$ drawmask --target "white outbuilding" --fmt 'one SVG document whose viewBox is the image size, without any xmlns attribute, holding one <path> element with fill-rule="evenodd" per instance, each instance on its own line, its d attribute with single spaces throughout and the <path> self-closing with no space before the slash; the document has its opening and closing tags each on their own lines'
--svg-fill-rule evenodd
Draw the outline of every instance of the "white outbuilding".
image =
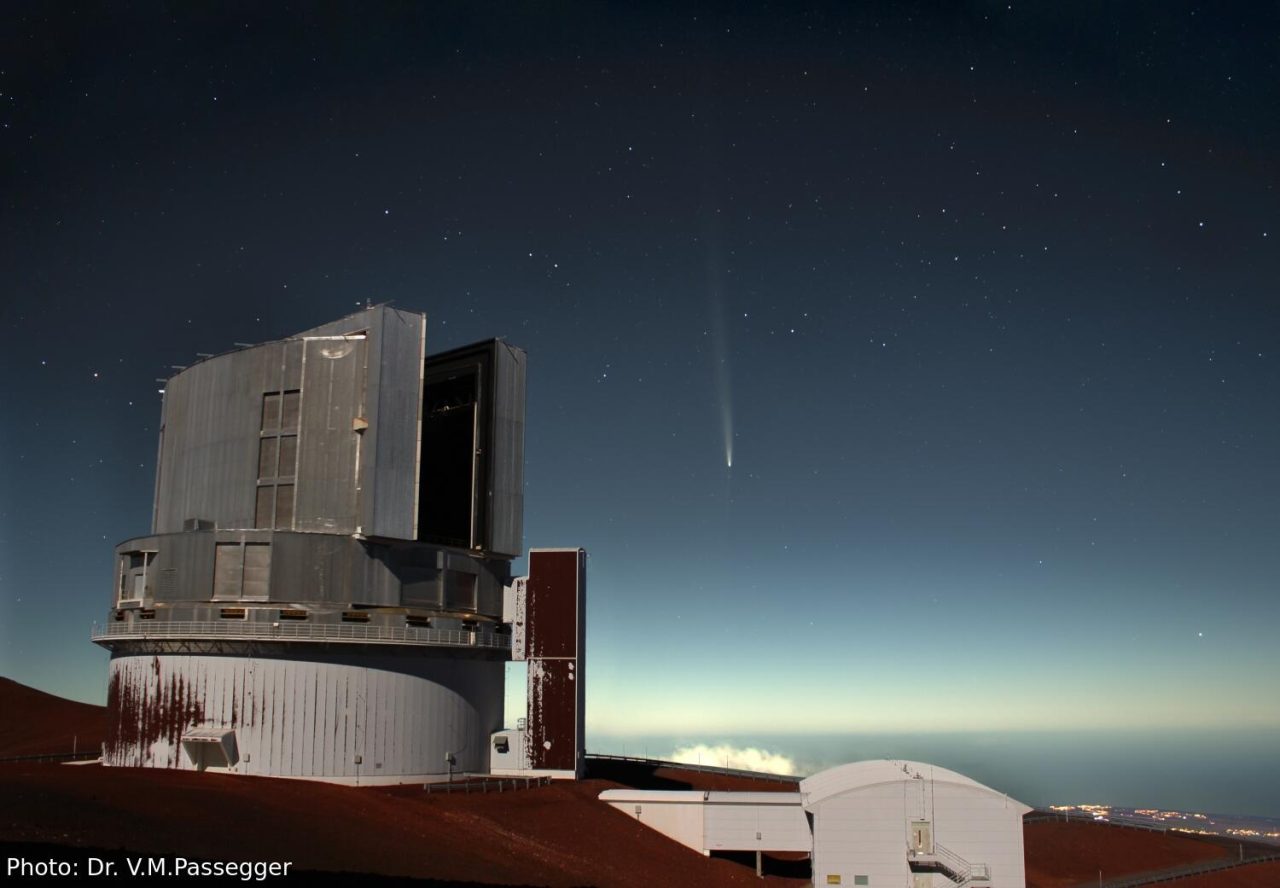
<svg viewBox="0 0 1280 888">
<path fill-rule="evenodd" d="M 863 886 L 871 888 L 1025 888 L 1022 818 L 1031 808 L 1002 793 L 948 769 L 911 761 L 875 760 L 842 765 L 808 777 L 799 783 L 799 793 L 607 790 L 600 800 L 704 855 L 716 851 L 806 851 L 810 853 L 813 884 Z"/>
<path fill-rule="evenodd" d="M 812 846 L 812 837 L 799 792 L 769 792 L 613 789 L 601 792 L 600 799 L 658 832 L 704 854 L 716 851 L 786 851 L 809 852 Z"/>
<path fill-rule="evenodd" d="M 948 769 L 910 761 L 873 760 L 842 765 L 808 777 L 800 783 L 802 803 L 813 823 L 812 868 L 814 885 L 891 886 L 895 888 L 954 888 L 958 886 L 989 886 L 993 888 L 1025 888 L 1022 818 L 1031 808 L 998 791 Z"/>
</svg>

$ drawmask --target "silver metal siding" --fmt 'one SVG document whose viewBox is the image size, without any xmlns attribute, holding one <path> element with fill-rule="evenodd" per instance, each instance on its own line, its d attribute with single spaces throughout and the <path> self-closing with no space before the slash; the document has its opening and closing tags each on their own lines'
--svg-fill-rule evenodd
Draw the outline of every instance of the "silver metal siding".
<svg viewBox="0 0 1280 888">
<path fill-rule="evenodd" d="M 212 602 L 215 542 L 271 542 L 269 600 L 279 606 L 321 604 L 307 624 L 280 624 L 280 628 L 327 627 L 348 603 L 399 606 L 406 583 L 442 605 L 449 580 L 458 609 L 500 614 L 500 590 L 510 570 L 501 553 L 521 554 L 523 490 L 524 352 L 496 343 L 488 442 L 494 461 L 485 514 L 509 517 L 488 528 L 498 559 L 411 545 L 412 555 L 391 555 L 390 539 L 416 539 L 425 320 L 422 315 L 371 308 L 291 339 L 255 346 L 200 362 L 176 375 L 165 388 L 151 544 L 157 555 L 147 579 L 154 598 L 164 577 L 163 601 L 180 606 L 155 610 L 153 624 L 132 613 L 126 624 L 143 630 L 200 626 L 272 628 L 273 606 L 219 614 L 227 602 Z M 128 654 L 140 646 L 116 646 L 111 668 L 114 735 L 107 763 L 192 768 L 178 741 L 184 729 L 234 727 L 240 759 L 233 771 L 333 779 L 445 773 L 445 752 L 458 756 L 456 770 L 481 770 L 487 765 L 488 735 L 502 723 L 502 653 L 404 647 L 297 643 L 261 645 L 241 638 L 155 641 L 156 654 Z M 255 528 L 264 393 L 301 390 L 293 531 Z M 373 629 L 399 626 L 395 613 L 375 615 Z M 212 521 L 217 529 L 183 529 L 188 518 Z M 335 344 L 347 354 L 323 354 Z M 477 578 L 472 593 L 464 576 Z"/>
<path fill-rule="evenodd" d="M 490 500 L 488 510 L 490 551 L 512 557 L 519 557 L 523 552 L 523 488 L 526 352 L 500 340 L 495 343 L 493 370 L 494 378 Z"/>
<path fill-rule="evenodd" d="M 196 598 L 205 599 L 212 597 L 214 546 L 214 532 L 193 532 L 166 536 L 159 539 L 153 538 L 157 553 L 154 565 L 154 576 L 149 579 L 150 593 L 157 601 L 178 601 Z M 158 582 L 161 571 L 172 571 L 172 586 L 168 587 Z"/>
<path fill-rule="evenodd" d="M 303 343 L 299 340 L 288 340 L 281 344 L 283 354 L 282 375 L 279 385 L 278 390 L 300 390 L 302 383 L 302 357 Z M 263 389 L 265 391 L 277 390 L 276 386 L 270 386 Z"/>
<path fill-rule="evenodd" d="M 261 416 L 261 381 L 282 361 L 283 345 L 271 343 L 199 363 L 170 379 L 166 387 L 164 428 L 154 527 L 157 533 L 181 532 L 185 519 L 198 518 L 215 521 L 219 527 L 252 527 L 254 523 L 259 431 Z"/>
<path fill-rule="evenodd" d="M 364 433 L 361 476 L 369 486 L 364 490 L 361 512 L 361 530 L 365 535 L 407 540 L 416 539 L 417 495 L 417 473 L 425 337 L 425 315 L 384 309 L 380 311 L 370 328 L 368 428 Z"/>
<path fill-rule="evenodd" d="M 303 534 L 277 533 L 273 539 L 271 600 L 282 602 L 318 602 L 345 603 L 365 600 L 361 561 L 365 560 L 359 543 L 349 537 Z"/>
<path fill-rule="evenodd" d="M 478 613 L 497 617 L 501 616 L 503 591 L 510 573 L 510 562 L 491 562 L 479 562 L 480 573 L 478 577 L 476 609 Z"/>
<path fill-rule="evenodd" d="M 359 435 L 352 424 L 364 411 L 366 340 L 361 338 L 306 339 L 303 348 L 303 378 L 295 492 L 294 529 L 305 532 L 354 533 L 357 524 L 356 481 Z"/>
<path fill-rule="evenodd" d="M 401 580 L 388 566 L 384 560 L 374 557 L 368 557 L 356 551 L 365 548 L 358 542 L 353 540 L 352 548 L 363 567 L 363 581 L 360 587 L 360 597 L 353 597 L 352 600 L 370 604 L 391 605 L 398 605 L 402 604 L 401 587 Z"/>
</svg>

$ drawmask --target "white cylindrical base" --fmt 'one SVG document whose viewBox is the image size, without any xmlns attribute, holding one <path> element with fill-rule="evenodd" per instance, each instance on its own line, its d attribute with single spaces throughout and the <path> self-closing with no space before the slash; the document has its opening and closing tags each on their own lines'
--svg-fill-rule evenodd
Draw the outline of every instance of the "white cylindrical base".
<svg viewBox="0 0 1280 888">
<path fill-rule="evenodd" d="M 504 661 L 443 649 L 414 649 L 404 653 L 336 654 L 320 651 L 277 656 L 179 653 L 115 654 L 110 664 L 108 741 L 104 745 L 104 765 L 174 768 L 360 783 L 412 782 L 488 770 L 488 737 L 502 722 Z"/>
</svg>

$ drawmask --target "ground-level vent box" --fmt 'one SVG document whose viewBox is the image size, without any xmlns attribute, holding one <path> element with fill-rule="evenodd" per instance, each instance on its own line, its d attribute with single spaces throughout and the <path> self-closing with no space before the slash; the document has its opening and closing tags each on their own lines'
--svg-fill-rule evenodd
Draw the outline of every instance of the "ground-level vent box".
<svg viewBox="0 0 1280 888">
<path fill-rule="evenodd" d="M 183 750 L 198 770 L 210 767 L 224 768 L 234 766 L 239 759 L 234 729 L 220 728 L 199 728 L 185 732 L 180 739 Z"/>
</svg>

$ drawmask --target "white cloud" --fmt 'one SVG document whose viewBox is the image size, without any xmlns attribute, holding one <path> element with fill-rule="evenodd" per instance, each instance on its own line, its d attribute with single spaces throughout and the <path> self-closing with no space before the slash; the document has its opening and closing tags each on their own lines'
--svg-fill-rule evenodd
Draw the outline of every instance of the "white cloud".
<svg viewBox="0 0 1280 888">
<path fill-rule="evenodd" d="M 676 749 L 671 755 L 670 760 L 679 763 L 704 765 L 787 775 L 796 775 L 796 765 L 793 759 L 787 756 L 752 747 L 737 747 L 726 744 L 715 745 L 697 744 Z"/>
</svg>

